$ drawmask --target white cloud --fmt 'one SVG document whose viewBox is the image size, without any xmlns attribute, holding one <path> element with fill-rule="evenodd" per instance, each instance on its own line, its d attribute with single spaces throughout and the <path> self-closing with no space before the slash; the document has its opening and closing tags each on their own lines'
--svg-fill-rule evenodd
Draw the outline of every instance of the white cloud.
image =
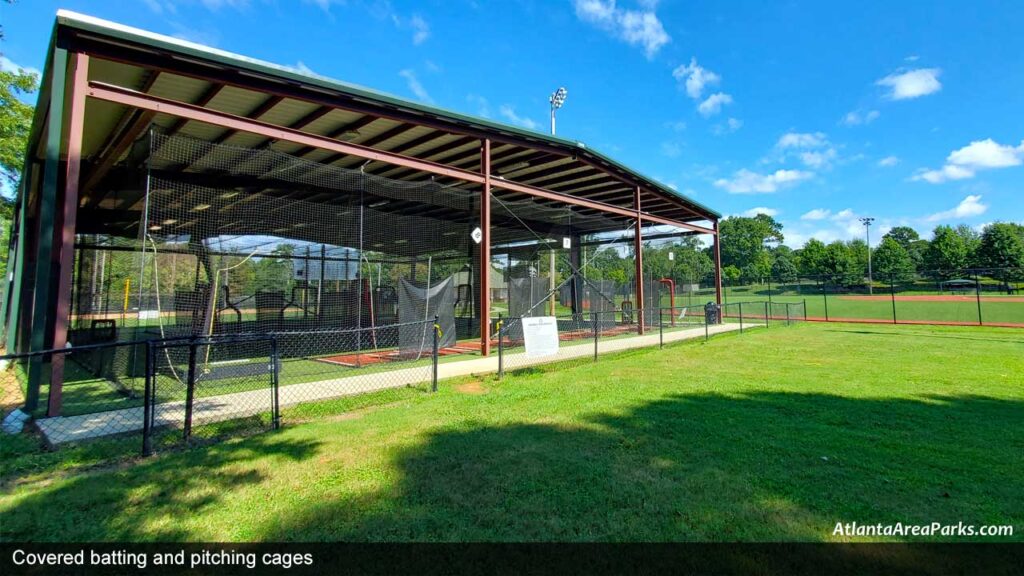
<svg viewBox="0 0 1024 576">
<path fill-rule="evenodd" d="M 830 165 L 832 161 L 836 158 L 837 154 L 834 148 L 830 148 L 820 151 L 804 151 L 799 154 L 800 160 L 808 167 L 817 169 L 826 167 Z"/>
<path fill-rule="evenodd" d="M 962 200 L 955 208 L 933 214 L 927 217 L 926 221 L 931 222 L 974 217 L 983 214 L 987 211 L 988 206 L 981 203 L 982 195 L 969 195 Z"/>
<path fill-rule="evenodd" d="M 433 101 L 429 94 L 420 82 L 412 69 L 405 69 L 399 72 L 399 75 L 404 78 L 410 91 L 420 100 L 431 104 Z"/>
<path fill-rule="evenodd" d="M 911 179 L 915 181 L 925 181 L 933 184 L 937 184 L 952 180 L 958 180 L 972 178 L 975 174 L 973 170 L 953 165 L 947 165 L 942 168 L 935 170 L 922 170 L 917 172 Z"/>
<path fill-rule="evenodd" d="M 924 68 L 911 70 L 899 73 L 891 74 L 877 81 L 876 84 L 890 89 L 887 97 L 894 100 L 912 99 L 937 92 L 942 89 L 938 77 L 942 71 L 937 68 Z"/>
<path fill-rule="evenodd" d="M 699 104 L 698 108 L 698 112 L 706 117 L 714 115 L 721 111 L 722 106 L 730 104 L 734 101 L 729 94 L 719 92 L 714 94 L 713 94 Z"/>
<path fill-rule="evenodd" d="M 827 209 L 812 209 L 806 213 L 801 216 L 801 220 L 822 220 L 827 218 L 831 215 L 831 211 Z"/>
<path fill-rule="evenodd" d="M 203 6 L 210 10 L 219 10 L 220 8 L 227 7 L 238 9 L 246 8 L 250 5 L 250 0 L 200 0 Z M 165 2 L 165 4 L 170 4 L 170 2 Z"/>
<path fill-rule="evenodd" d="M 774 193 L 781 188 L 792 185 L 812 177 L 813 173 L 797 170 L 779 170 L 769 174 L 759 174 L 746 169 L 741 169 L 735 173 L 731 179 L 720 178 L 713 183 L 716 187 L 724 189 L 728 192 L 734 194 Z"/>
<path fill-rule="evenodd" d="M 693 99 L 697 99 L 701 98 L 704 88 L 717 85 L 721 79 L 719 75 L 698 65 L 695 56 L 691 61 L 689 65 L 681 65 L 672 72 L 673 77 L 678 81 L 684 83 L 686 92 L 689 97 Z"/>
<path fill-rule="evenodd" d="M 1001 145 L 990 138 L 984 140 L 972 142 L 967 146 L 952 152 L 947 159 L 947 163 L 963 166 L 968 166 L 976 169 L 997 168 L 1002 168 L 1021 165 L 1024 157 L 1024 140 L 1019 146 Z"/>
<path fill-rule="evenodd" d="M 519 116 L 511 105 L 504 104 L 499 107 L 499 113 L 508 120 L 514 124 L 516 124 L 532 130 L 537 130 L 539 127 L 538 123 L 532 119 L 525 117 Z"/>
<path fill-rule="evenodd" d="M 896 166 L 899 162 L 899 158 L 895 156 L 890 155 L 883 158 L 878 161 L 878 165 L 882 167 L 891 167 Z"/>
<path fill-rule="evenodd" d="M 300 60 L 293 66 L 291 68 L 300 73 L 307 75 L 317 75 L 315 72 Z"/>
<path fill-rule="evenodd" d="M 941 183 L 952 180 L 968 179 L 974 177 L 977 171 L 1018 166 L 1024 163 L 1024 141 L 1017 147 L 1010 145 L 1001 145 L 990 138 L 985 140 L 973 141 L 968 145 L 952 152 L 947 157 L 945 166 L 939 169 L 921 169 L 911 179 L 917 181 L 924 181 L 935 184 Z"/>
<path fill-rule="evenodd" d="M 768 216 L 773 217 L 779 214 L 779 210 L 771 208 L 765 207 L 756 207 L 750 209 L 743 212 L 742 215 L 748 217 L 753 217 L 759 214 L 764 214 Z"/>
<path fill-rule="evenodd" d="M 474 94 L 468 94 L 466 100 L 476 108 L 475 113 L 479 116 L 486 118 L 491 118 L 491 112 L 489 102 L 485 97 Z"/>
<path fill-rule="evenodd" d="M 725 123 L 716 124 L 712 130 L 715 135 L 722 135 L 732 133 L 740 129 L 743 125 L 743 121 L 735 118 L 729 117 Z"/>
<path fill-rule="evenodd" d="M 409 24 L 413 30 L 413 36 L 412 40 L 414 45 L 420 45 L 428 39 L 430 35 L 430 28 L 427 22 L 417 15 L 413 15 L 409 20 Z"/>
<path fill-rule="evenodd" d="M 776 145 L 779 149 L 792 148 L 812 148 L 821 147 L 827 144 L 827 140 L 826 135 L 820 132 L 814 133 L 795 133 L 791 132 L 783 135 L 779 140 Z"/>
<path fill-rule="evenodd" d="M 684 121 L 673 121 L 675 122 L 670 122 L 665 125 L 674 131 L 679 132 L 685 131 L 687 126 Z"/>
<path fill-rule="evenodd" d="M 661 48 L 671 40 L 654 11 L 655 5 L 649 2 L 640 10 L 623 9 L 616 6 L 615 0 L 573 0 L 577 17 L 606 31 L 632 45 L 642 46 L 647 59 L 653 58 Z"/>
<path fill-rule="evenodd" d="M 41 77 L 41 73 L 37 68 L 22 66 L 14 62 L 4 55 L 0 54 L 0 71 L 7 72 L 16 72 L 20 70 L 24 72 L 36 75 L 37 77 Z"/>
<path fill-rule="evenodd" d="M 776 144 L 776 148 L 781 151 L 779 160 L 783 160 L 792 153 L 807 167 L 817 169 L 828 168 L 837 158 L 839 154 L 822 132 L 810 133 L 799 133 L 791 132 L 783 135 Z"/>
<path fill-rule="evenodd" d="M 877 110 L 870 110 L 866 112 L 858 111 L 852 111 L 846 114 L 841 123 L 849 126 L 853 126 L 865 124 L 869 124 L 875 120 L 880 116 L 880 112 Z"/>
<path fill-rule="evenodd" d="M 663 142 L 661 145 L 661 151 L 664 156 L 671 158 L 676 158 L 680 156 L 682 152 L 682 148 L 679 144 L 672 142 Z"/>
</svg>

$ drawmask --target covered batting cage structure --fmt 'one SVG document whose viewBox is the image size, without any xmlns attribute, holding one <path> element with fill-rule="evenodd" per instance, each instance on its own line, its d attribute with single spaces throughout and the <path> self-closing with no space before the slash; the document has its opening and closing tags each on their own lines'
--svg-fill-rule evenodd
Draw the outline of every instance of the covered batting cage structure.
<svg viewBox="0 0 1024 576">
<path fill-rule="evenodd" d="M 317 358 L 359 366 L 368 350 L 403 358 L 418 357 L 429 347 L 434 317 L 442 327 L 442 347 L 459 346 L 489 355 L 497 316 L 557 315 L 581 320 L 584 314 L 609 314 L 609 322 L 631 321 L 642 334 L 650 313 L 662 305 L 663 280 L 644 271 L 644 246 L 699 233 L 717 239 L 718 213 L 577 142 L 459 114 L 190 43 L 67 12 L 57 15 L 17 200 L 4 308 L 8 351 L 27 352 L 89 343 L 235 334 L 274 334 L 285 357 Z M 61 415 L 65 364 L 44 355 L 32 358 L 28 368 L 28 408 L 35 409 L 41 386 L 49 386 L 47 414 Z M 97 359 L 94 368 L 111 380 L 133 377 L 133 347 L 125 346 L 117 359 Z M 720 286 L 717 240 L 715 244 L 715 287 Z M 233 358 L 223 357 L 218 365 L 230 372 Z M 616 275 L 596 262 L 617 264 Z"/>
</svg>

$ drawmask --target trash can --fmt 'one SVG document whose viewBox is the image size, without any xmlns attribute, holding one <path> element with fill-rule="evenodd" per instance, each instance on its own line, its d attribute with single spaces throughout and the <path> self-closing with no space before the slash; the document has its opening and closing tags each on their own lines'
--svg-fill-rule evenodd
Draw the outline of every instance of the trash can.
<svg viewBox="0 0 1024 576">
<path fill-rule="evenodd" d="M 705 306 L 705 322 L 709 325 L 720 323 L 720 307 L 714 302 L 708 302 Z"/>
</svg>

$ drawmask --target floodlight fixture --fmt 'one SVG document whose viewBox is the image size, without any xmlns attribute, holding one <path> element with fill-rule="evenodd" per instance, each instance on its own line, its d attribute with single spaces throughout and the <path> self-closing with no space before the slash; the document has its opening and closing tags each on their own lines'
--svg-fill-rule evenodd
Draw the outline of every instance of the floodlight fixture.
<svg viewBox="0 0 1024 576">
<path fill-rule="evenodd" d="M 559 87 L 549 98 L 550 106 L 550 122 L 551 134 L 555 135 L 555 120 L 556 110 L 560 109 L 563 106 L 567 96 L 567 90 L 563 87 Z"/>
</svg>

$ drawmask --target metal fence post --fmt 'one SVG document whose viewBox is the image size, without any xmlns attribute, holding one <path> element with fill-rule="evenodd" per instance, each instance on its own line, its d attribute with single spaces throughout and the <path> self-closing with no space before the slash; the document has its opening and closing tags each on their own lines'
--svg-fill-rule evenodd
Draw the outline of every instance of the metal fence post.
<svg viewBox="0 0 1024 576">
<path fill-rule="evenodd" d="M 786 302 L 788 303 L 785 303 L 786 311 L 786 325 L 789 326 L 791 325 L 790 312 L 790 303 Z"/>
<path fill-rule="evenodd" d="M 197 345 L 194 339 L 189 344 L 189 350 L 187 374 L 186 387 L 185 414 L 185 418 L 183 430 L 183 440 L 187 442 L 190 439 L 192 423 L 196 373 L 196 361 Z"/>
<path fill-rule="evenodd" d="M 504 375 L 504 337 L 502 333 L 504 326 L 503 320 L 500 312 L 498 318 L 498 323 L 496 327 L 496 332 L 498 339 L 498 378 L 502 379 Z"/>
<path fill-rule="evenodd" d="M 769 307 L 770 307 L 768 302 L 764 302 L 765 314 L 765 327 L 768 328 L 770 324 L 769 313 Z"/>
<path fill-rule="evenodd" d="M 983 325 L 982 310 L 980 295 L 980 276 L 976 270 L 975 273 L 976 295 L 977 308 L 978 312 L 978 321 L 979 325 Z"/>
<path fill-rule="evenodd" d="M 824 303 L 825 322 L 829 321 L 828 305 L 827 290 L 827 280 L 822 278 L 822 292 Z"/>
<path fill-rule="evenodd" d="M 155 378 L 154 354 L 152 352 L 153 343 L 147 340 L 145 343 L 145 372 L 144 385 L 143 424 L 143 432 L 142 455 L 147 456 L 152 455 L 151 435 L 153 424 L 150 409 L 150 405 L 153 401 Z"/>
<path fill-rule="evenodd" d="M 806 322 L 808 317 L 807 310 L 807 303 L 806 299 L 803 299 L 804 322 L 805 321 Z"/>
<path fill-rule="evenodd" d="M 663 320 L 663 308 L 657 308 L 658 313 L 659 335 L 659 347 L 663 348 L 664 344 L 664 340 L 663 335 L 664 337 L 663 328 L 664 323 Z"/>
<path fill-rule="evenodd" d="M 438 388 L 438 369 L 439 347 L 439 334 L 440 330 L 439 317 L 436 313 L 434 317 L 433 328 L 432 373 L 432 392 L 436 392 Z M 487 318 L 483 318 L 482 321 L 489 321 Z"/>
<path fill-rule="evenodd" d="M 743 332 L 743 312 L 742 307 L 743 303 L 742 301 L 738 303 L 739 317 L 739 328 L 741 335 Z"/>
<path fill-rule="evenodd" d="M 891 274 L 890 279 L 890 286 L 891 298 L 893 317 L 893 324 L 897 324 L 897 317 L 896 306 L 895 293 L 894 278 Z"/>
<path fill-rule="evenodd" d="M 273 429 L 280 429 L 280 410 L 279 387 L 279 374 L 280 368 L 277 338 L 272 336 L 271 341 L 272 380 L 272 421 Z"/>
<path fill-rule="evenodd" d="M 593 328 L 594 350 L 594 361 L 596 362 L 598 359 L 598 353 L 599 333 L 600 333 L 598 321 L 598 312 L 594 311 L 591 312 Z"/>
</svg>

